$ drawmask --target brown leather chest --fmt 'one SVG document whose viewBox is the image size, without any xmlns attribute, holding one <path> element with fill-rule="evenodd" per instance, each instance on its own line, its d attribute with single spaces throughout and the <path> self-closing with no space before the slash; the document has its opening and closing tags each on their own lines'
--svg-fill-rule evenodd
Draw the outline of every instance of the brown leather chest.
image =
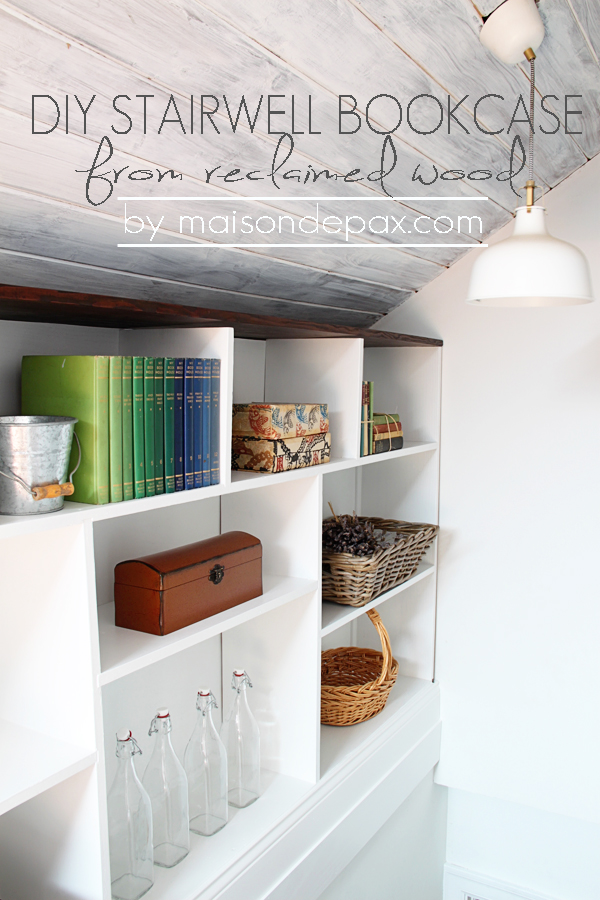
<svg viewBox="0 0 600 900">
<path fill-rule="evenodd" d="M 257 538 L 244 532 L 234 531 L 174 549 L 119 563 L 115 568 L 115 622 L 117 626 L 159 635 L 165 635 L 191 624 L 259 596 L 262 592 L 262 545 Z"/>
</svg>

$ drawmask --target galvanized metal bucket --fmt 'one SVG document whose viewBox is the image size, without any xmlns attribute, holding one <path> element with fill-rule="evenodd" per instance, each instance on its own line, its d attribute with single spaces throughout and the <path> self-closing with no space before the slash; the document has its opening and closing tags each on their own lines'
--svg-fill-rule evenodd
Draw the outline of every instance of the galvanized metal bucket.
<svg viewBox="0 0 600 900">
<path fill-rule="evenodd" d="M 76 418 L 52 416 L 0 416 L 0 515 L 31 515 L 57 511 L 63 507 L 65 497 L 73 493 L 72 477 L 81 462 L 81 447 L 75 434 L 79 450 L 79 461 L 67 478 Z"/>
</svg>

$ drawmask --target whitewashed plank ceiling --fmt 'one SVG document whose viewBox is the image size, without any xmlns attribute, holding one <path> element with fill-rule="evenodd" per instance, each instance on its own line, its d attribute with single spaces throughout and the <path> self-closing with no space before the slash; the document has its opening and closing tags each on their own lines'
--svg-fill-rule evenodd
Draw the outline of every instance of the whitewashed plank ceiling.
<svg viewBox="0 0 600 900">
<path fill-rule="evenodd" d="M 286 316 L 312 321 L 369 326 L 508 221 L 516 200 L 508 183 L 494 177 L 508 168 L 512 141 L 516 132 L 527 142 L 527 121 L 508 127 L 518 96 L 528 97 L 528 66 L 506 67 L 492 58 L 478 42 L 482 19 L 500 4 L 491 0 L 117 0 L 0 0 L 0 205 L 0 282 Z M 547 32 L 537 58 L 537 122 L 555 134 L 536 133 L 536 179 L 548 191 L 600 150 L 600 2 L 596 0 L 539 0 Z M 376 181 L 346 182 L 342 178 L 283 182 L 283 192 L 268 180 L 227 182 L 217 177 L 233 169 L 268 172 L 280 135 L 269 132 L 266 112 L 268 95 L 279 95 L 272 108 L 287 110 L 271 127 L 290 132 L 291 96 L 296 107 L 294 151 L 284 169 L 366 174 L 380 166 L 383 135 L 363 125 L 355 134 L 339 135 L 338 95 L 353 95 L 362 120 L 369 98 L 386 93 L 370 107 L 373 128 L 382 133 L 398 122 L 397 97 L 404 117 L 392 136 L 397 165 L 384 182 L 388 193 L 411 199 L 389 202 Z M 320 216 L 391 214 L 408 224 L 419 215 L 447 217 L 454 227 L 445 234 L 405 236 L 417 246 L 390 249 L 391 235 L 358 233 L 353 247 L 335 233 L 309 239 L 298 230 L 301 217 L 313 215 L 318 197 Z M 259 245 L 275 241 L 257 233 L 243 238 L 245 247 L 219 247 L 241 240 L 226 234 L 179 234 L 179 214 L 222 213 L 226 210 L 239 216 L 289 216 L 293 229 L 277 247 Z M 109 135 L 115 154 L 102 171 L 127 167 L 111 197 L 96 207 L 86 200 L 84 169 L 89 169 L 103 135 Z M 163 222 L 153 246 L 118 247 L 135 239 L 124 233 L 122 196 L 145 197 L 129 203 L 128 213 Z M 32 134 L 31 96 L 50 95 L 61 105 L 61 119 L 51 134 Z M 417 166 L 424 177 L 450 170 L 490 170 L 490 180 L 440 180 L 428 187 L 411 179 Z M 223 96 L 235 115 L 243 93 L 253 112 L 262 94 L 264 99 L 253 130 L 243 114 L 233 134 Z M 50 129 L 57 119 L 52 103 L 43 97 L 35 106 L 35 131 Z M 181 180 L 126 181 L 129 171 L 154 170 L 181 172 Z M 200 95 L 219 98 L 219 109 L 200 134 Z M 410 128 L 406 105 L 418 94 L 438 98 L 445 109 L 440 129 L 430 134 L 439 113 L 434 99 L 413 105 Z M 483 233 L 459 233 L 457 214 L 482 216 Z M 117 134 L 128 122 L 112 108 L 115 96 L 134 121 L 130 133 Z M 166 202 L 159 197 L 210 197 L 211 206 L 189 201 Z M 160 123 L 172 97 L 169 120 L 176 104 L 183 122 Z M 478 118 L 490 135 L 474 126 L 474 104 L 487 93 Z M 142 128 L 142 104 L 135 96 L 147 95 L 147 129 Z M 85 122 L 74 95 L 85 105 L 96 95 Z M 190 94 L 194 94 L 195 130 L 190 134 Z M 565 95 L 578 95 L 567 102 L 578 114 L 565 117 Z M 106 184 L 97 179 L 92 185 L 95 201 Z M 65 97 L 69 95 L 69 134 L 65 129 Z M 174 242 L 186 244 L 184 249 L 155 246 Z M 343 127 L 350 128 L 357 118 L 346 114 Z M 349 114 L 353 102 L 347 96 L 341 107 Z M 206 171 L 221 166 L 207 185 Z M 308 96 L 314 132 L 309 135 Z"/>
</svg>

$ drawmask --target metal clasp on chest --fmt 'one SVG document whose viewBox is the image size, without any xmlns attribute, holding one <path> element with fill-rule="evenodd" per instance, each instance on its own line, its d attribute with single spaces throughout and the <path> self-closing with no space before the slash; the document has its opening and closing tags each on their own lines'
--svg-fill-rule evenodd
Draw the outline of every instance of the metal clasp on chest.
<svg viewBox="0 0 600 900">
<path fill-rule="evenodd" d="M 225 570 L 223 566 L 217 563 L 211 570 L 209 574 L 209 580 L 216 585 L 220 584 L 223 579 L 225 574 Z"/>
</svg>

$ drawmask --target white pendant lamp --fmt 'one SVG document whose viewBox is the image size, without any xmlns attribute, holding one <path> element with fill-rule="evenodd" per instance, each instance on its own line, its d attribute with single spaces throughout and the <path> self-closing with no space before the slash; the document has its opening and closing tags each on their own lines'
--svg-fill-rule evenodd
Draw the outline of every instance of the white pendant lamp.
<svg viewBox="0 0 600 900">
<path fill-rule="evenodd" d="M 543 40 L 544 27 L 534 0 L 506 0 L 486 20 L 480 35 L 481 42 L 503 62 L 515 64 L 525 55 L 531 65 L 529 164 L 529 178 L 526 184 L 526 205 L 518 207 L 512 236 L 486 249 L 478 256 L 472 271 L 466 303 L 483 306 L 524 307 L 574 305 L 593 301 L 590 271 L 585 256 L 577 247 L 550 236 L 545 227 L 545 208 L 534 205 L 533 149 L 534 81 L 534 52 Z"/>
</svg>

